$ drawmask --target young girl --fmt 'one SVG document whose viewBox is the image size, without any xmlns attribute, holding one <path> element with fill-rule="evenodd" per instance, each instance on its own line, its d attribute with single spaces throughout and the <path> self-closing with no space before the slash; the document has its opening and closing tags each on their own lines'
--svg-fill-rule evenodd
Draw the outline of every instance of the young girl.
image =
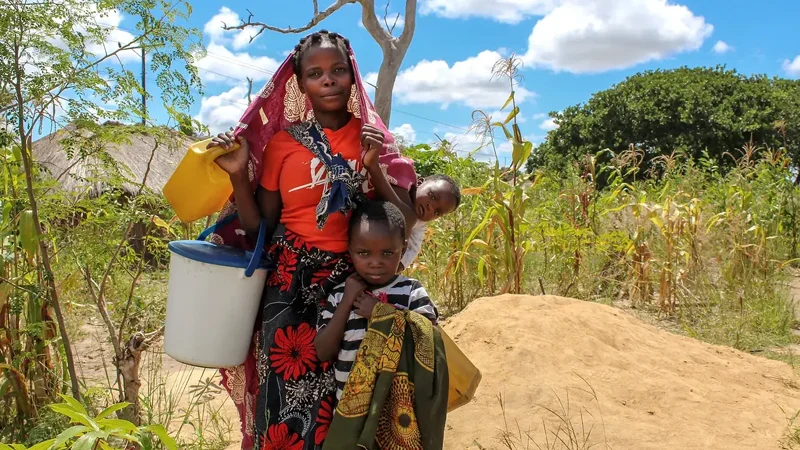
<svg viewBox="0 0 800 450">
<path fill-rule="evenodd" d="M 276 267 L 270 274 L 264 292 L 251 355 L 243 366 L 222 371 L 224 384 L 238 409 L 242 423 L 243 449 L 264 448 L 319 449 L 330 425 L 335 383 L 332 366 L 319 360 L 314 347 L 317 320 L 329 293 L 352 273 L 352 263 L 347 251 L 348 214 L 359 199 L 375 197 L 362 164 L 362 146 L 377 149 L 390 175 L 398 184 L 399 193 L 407 195 L 416 178 L 411 165 L 397 154 L 391 138 L 366 95 L 349 42 L 338 34 L 321 31 L 304 38 L 244 114 L 235 132 L 219 135 L 211 145 L 231 147 L 236 141 L 241 147 L 215 160 L 229 175 L 234 189 L 234 201 L 222 210 L 213 242 L 251 249 L 263 220 L 268 237 L 282 224 L 284 229 L 275 235 L 269 257 Z"/>
<path fill-rule="evenodd" d="M 314 342 L 318 356 L 323 361 L 334 361 L 337 406 L 324 450 L 381 449 L 413 449 L 442 450 L 449 386 L 448 371 L 443 344 L 434 327 L 438 320 L 438 311 L 419 281 L 397 274 L 405 243 L 405 220 L 399 209 L 387 201 L 368 201 L 361 204 L 351 216 L 349 234 L 349 250 L 356 272 L 332 291 L 318 326 L 319 332 Z"/>
</svg>

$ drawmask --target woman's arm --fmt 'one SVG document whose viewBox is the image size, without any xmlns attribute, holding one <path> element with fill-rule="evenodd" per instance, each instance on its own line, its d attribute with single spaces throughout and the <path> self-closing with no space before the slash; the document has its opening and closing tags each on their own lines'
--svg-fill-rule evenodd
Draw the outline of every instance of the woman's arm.
<svg viewBox="0 0 800 450">
<path fill-rule="evenodd" d="M 259 185 L 255 194 L 251 190 L 248 167 L 250 159 L 249 143 L 240 135 L 236 141 L 239 146 L 236 150 L 218 157 L 214 162 L 228 174 L 233 188 L 240 223 L 245 232 L 253 239 L 257 238 L 262 217 L 266 220 L 266 228 L 267 236 L 271 237 L 279 222 L 282 208 L 282 202 L 280 192 L 267 190 Z M 220 146 L 226 148 L 231 148 L 235 146 L 233 133 L 230 131 L 216 136 L 207 147 Z"/>
<path fill-rule="evenodd" d="M 266 222 L 266 232 L 267 240 L 271 238 L 280 221 L 282 209 L 282 200 L 280 191 L 272 191 L 259 186 L 255 195 L 258 205 L 260 214 Z"/>
</svg>

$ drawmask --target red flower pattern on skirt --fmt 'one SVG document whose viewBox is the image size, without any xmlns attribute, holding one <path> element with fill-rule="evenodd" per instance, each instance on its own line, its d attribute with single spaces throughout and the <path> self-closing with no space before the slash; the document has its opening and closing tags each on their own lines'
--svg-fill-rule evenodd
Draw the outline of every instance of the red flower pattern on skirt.
<svg viewBox="0 0 800 450">
<path fill-rule="evenodd" d="M 284 423 L 271 425 L 266 433 L 262 438 L 260 450 L 303 450 L 304 442 L 297 434 L 289 432 L 289 427 Z"/>
<path fill-rule="evenodd" d="M 270 359 L 274 371 L 278 374 L 282 373 L 284 380 L 292 379 L 296 380 L 307 372 L 316 368 L 318 361 L 314 345 L 316 330 L 307 323 L 302 323 L 295 328 L 291 326 L 277 330 L 274 339 L 274 345 L 270 350 Z"/>
<path fill-rule="evenodd" d="M 332 269 L 323 269 L 314 273 L 312 277 L 312 284 L 319 284 L 331 275 L 332 271 Z"/>
<path fill-rule="evenodd" d="M 322 400 L 316 421 L 318 425 L 317 429 L 315 431 L 315 445 L 322 445 L 327 435 L 333 419 L 333 398 L 329 397 L 328 399 Z"/>
<path fill-rule="evenodd" d="M 282 291 L 288 290 L 292 276 L 296 270 L 298 261 L 298 254 L 291 251 L 284 251 L 280 253 L 276 269 L 272 272 L 267 282 L 268 286 L 280 286 Z"/>
</svg>

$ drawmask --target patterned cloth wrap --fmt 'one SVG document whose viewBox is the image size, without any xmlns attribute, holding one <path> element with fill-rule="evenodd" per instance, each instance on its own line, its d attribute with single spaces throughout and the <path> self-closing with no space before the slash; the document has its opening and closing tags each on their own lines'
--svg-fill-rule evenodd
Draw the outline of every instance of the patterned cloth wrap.
<svg viewBox="0 0 800 450">
<path fill-rule="evenodd" d="M 294 51 L 292 52 L 246 110 L 234 132 L 234 136 L 244 136 L 250 145 L 251 155 L 248 170 L 252 188 L 255 193 L 263 169 L 263 153 L 267 143 L 277 133 L 286 129 L 292 135 L 303 130 L 313 137 L 315 143 L 325 142 L 324 134 L 316 121 L 309 100 L 300 90 L 293 66 Z M 257 441 L 268 437 L 285 438 L 283 427 L 256 432 L 256 401 L 259 388 L 259 361 L 269 350 L 261 348 L 265 342 L 273 341 L 276 336 L 261 336 L 262 321 L 257 321 L 250 353 L 245 363 L 238 367 L 221 370 L 223 385 L 229 393 L 239 413 L 243 436 L 242 449 L 251 449 L 258 444 L 260 448 L 270 448 Z M 353 53 L 351 49 L 349 55 L 354 74 L 354 83 L 347 110 L 360 120 L 383 131 L 385 139 L 380 159 L 380 165 L 391 184 L 410 190 L 417 180 L 412 161 L 401 155 L 391 134 L 381 120 L 367 94 Z M 341 157 L 317 147 L 320 153 L 314 152 L 329 169 L 327 187 L 316 210 L 317 225 L 321 227 L 329 214 L 338 211 L 345 213 L 354 206 L 354 198 L 349 177 L 352 171 L 341 170 Z M 218 227 L 210 238 L 211 242 L 252 250 L 254 243 L 241 228 L 238 218 L 221 223 L 229 215 L 236 213 L 235 199 L 232 195 L 217 217 Z M 322 286 L 318 277 L 312 276 L 302 282 L 310 284 L 301 288 L 304 292 L 310 289 L 324 291 L 328 286 Z M 287 247 L 272 248 L 272 257 L 278 259 Z M 308 272 L 324 273 L 327 269 L 320 267 L 308 267 Z M 306 445 L 297 448 L 314 448 L 313 442 L 306 441 Z M 314 328 L 313 320 L 309 320 L 308 326 Z M 295 290 L 286 285 L 284 291 Z M 337 267 L 342 258 L 336 258 Z M 350 266 L 342 274 L 352 270 Z M 337 280 L 331 288 L 343 280 Z M 315 132 L 323 136 L 313 136 Z M 255 435 L 264 432 L 263 436 Z"/>
<path fill-rule="evenodd" d="M 367 331 L 361 344 L 325 440 L 322 450 L 350 450 L 358 448 L 372 450 L 442 450 L 443 444 L 449 386 L 448 369 L 443 341 L 437 328 L 426 318 L 415 312 L 397 309 L 388 304 L 378 303 L 374 308 Z"/>
</svg>

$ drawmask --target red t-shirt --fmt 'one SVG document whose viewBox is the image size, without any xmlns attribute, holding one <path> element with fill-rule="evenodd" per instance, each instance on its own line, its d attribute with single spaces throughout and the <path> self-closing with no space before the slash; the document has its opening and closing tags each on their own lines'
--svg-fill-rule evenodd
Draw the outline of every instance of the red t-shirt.
<svg viewBox="0 0 800 450">
<path fill-rule="evenodd" d="M 308 149 L 293 139 L 285 130 L 273 136 L 266 147 L 263 160 L 264 168 L 260 182 L 261 186 L 270 191 L 280 191 L 282 202 L 281 222 L 289 230 L 295 233 L 308 244 L 323 250 L 335 252 L 343 252 L 347 250 L 347 234 L 349 217 L 337 212 L 329 215 L 326 223 L 322 230 L 317 228 L 315 211 L 323 193 L 327 178 L 327 171 L 323 163 Z M 329 141 L 333 154 L 340 153 L 354 170 L 367 177 L 367 172 L 362 163 L 360 138 L 362 121 L 354 117 L 342 128 L 335 131 L 328 129 L 323 130 Z M 362 186 L 362 191 L 370 198 L 374 198 L 374 193 L 371 183 L 365 181 Z"/>
</svg>

